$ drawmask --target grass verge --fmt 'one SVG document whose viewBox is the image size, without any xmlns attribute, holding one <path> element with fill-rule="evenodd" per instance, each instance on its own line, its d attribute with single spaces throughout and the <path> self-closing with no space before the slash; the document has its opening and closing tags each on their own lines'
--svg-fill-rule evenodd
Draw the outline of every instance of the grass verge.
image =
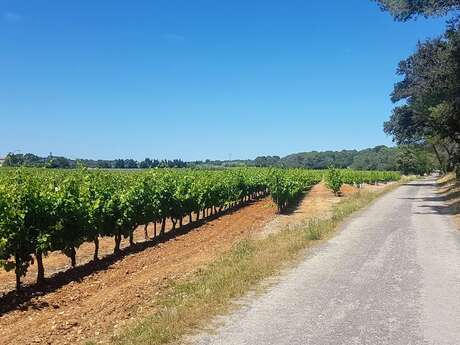
<svg viewBox="0 0 460 345">
<path fill-rule="evenodd" d="M 454 184 L 456 181 L 456 177 L 455 173 L 449 173 L 445 175 L 440 177 L 437 181 L 438 185 L 443 186 L 447 184 Z"/>
<path fill-rule="evenodd" d="M 446 207 L 443 211 L 443 213 L 452 215 L 455 223 L 458 229 L 460 230 L 460 181 L 456 177 L 455 173 L 451 173 L 440 178 L 437 182 L 440 188 L 439 195 L 441 199 L 446 203 Z"/>
<path fill-rule="evenodd" d="M 335 206 L 331 217 L 327 219 L 309 221 L 305 226 L 293 229 L 288 229 L 261 239 L 246 239 L 236 244 L 231 251 L 195 274 L 185 282 L 174 282 L 154 301 L 158 309 L 155 313 L 141 320 L 131 323 L 112 339 L 113 344 L 134 345 L 147 344 L 151 345 L 171 343 L 177 341 L 190 330 L 203 326 L 215 316 L 228 310 L 233 299 L 242 296 L 264 279 L 274 275 L 287 265 L 302 257 L 305 248 L 309 247 L 313 242 L 328 238 L 346 217 L 368 205 L 380 195 L 396 188 L 399 185 L 392 185 L 378 192 L 362 191 L 344 199 Z"/>
</svg>

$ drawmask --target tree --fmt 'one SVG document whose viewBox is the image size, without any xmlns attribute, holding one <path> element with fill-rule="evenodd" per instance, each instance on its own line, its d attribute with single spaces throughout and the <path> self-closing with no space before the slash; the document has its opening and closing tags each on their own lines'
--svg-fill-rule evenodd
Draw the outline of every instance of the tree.
<svg viewBox="0 0 460 345">
<path fill-rule="evenodd" d="M 450 147 L 448 160 L 456 165 L 459 165 L 460 131 L 460 33 L 457 25 L 452 25 L 443 37 L 418 44 L 416 52 L 407 59 L 401 62 L 398 69 L 398 73 L 404 78 L 395 85 L 392 97 L 393 102 L 406 101 L 403 105 L 395 107 L 391 119 L 384 124 L 384 129 L 386 133 L 393 135 L 395 141 L 400 144 L 423 143 L 431 143 L 436 151 L 436 143 L 443 142 L 446 149 Z"/>
<path fill-rule="evenodd" d="M 139 168 L 143 169 L 147 169 L 153 167 L 153 161 L 149 158 L 145 158 L 144 160 L 139 163 Z"/>
<path fill-rule="evenodd" d="M 113 168 L 118 169 L 124 169 L 125 167 L 125 161 L 122 159 L 116 159 L 113 163 Z"/>
<path fill-rule="evenodd" d="M 110 161 L 102 160 L 98 160 L 95 165 L 94 167 L 100 168 L 107 169 L 111 168 L 111 164 Z"/>
<path fill-rule="evenodd" d="M 382 9 L 389 12 L 397 21 L 406 21 L 414 18 L 418 16 L 422 16 L 426 17 L 433 16 L 440 16 L 445 15 L 451 11 L 455 11 L 460 9 L 460 0 L 376 0 Z"/>
<path fill-rule="evenodd" d="M 415 174 L 420 175 L 427 174 L 431 172 L 435 169 L 435 165 L 433 160 L 429 155 L 424 154 L 423 150 L 412 147 L 402 147 L 398 153 L 396 159 L 398 166 L 398 170 L 400 171 L 405 175 Z"/>
<path fill-rule="evenodd" d="M 74 167 L 74 162 L 64 157 L 50 157 L 47 161 L 46 166 L 49 168 L 59 168 L 61 169 L 66 168 L 70 168 Z"/>
<path fill-rule="evenodd" d="M 278 156 L 260 156 L 256 158 L 253 163 L 256 167 L 270 167 L 277 166 L 281 158 Z"/>
<path fill-rule="evenodd" d="M 138 167 L 138 163 L 133 159 L 126 159 L 124 162 L 124 168 L 129 169 L 137 169 Z"/>
</svg>

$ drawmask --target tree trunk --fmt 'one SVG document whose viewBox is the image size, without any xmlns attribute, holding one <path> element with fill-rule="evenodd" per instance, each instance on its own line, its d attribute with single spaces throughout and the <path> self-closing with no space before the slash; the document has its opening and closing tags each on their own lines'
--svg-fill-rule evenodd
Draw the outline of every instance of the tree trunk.
<svg viewBox="0 0 460 345">
<path fill-rule="evenodd" d="M 162 220 L 161 228 L 160 232 L 160 236 L 164 235 L 165 231 L 166 222 L 166 218 L 164 217 Z"/>
<path fill-rule="evenodd" d="M 148 224 L 147 222 L 144 226 L 144 239 L 147 240 L 149 239 L 148 234 Z"/>
<path fill-rule="evenodd" d="M 179 228 L 182 228 L 183 224 L 183 219 L 182 215 L 179 219 Z"/>
<path fill-rule="evenodd" d="M 36 256 L 37 266 L 37 284 L 42 284 L 44 281 L 44 270 L 42 253 L 36 253 L 35 256 Z"/>
<path fill-rule="evenodd" d="M 452 155 L 452 150 L 450 150 L 448 146 L 444 144 L 445 145 L 442 145 L 445 150 L 447 153 L 449 157 L 449 159 Z"/>
<path fill-rule="evenodd" d="M 197 211 L 196 214 L 196 221 L 199 221 L 200 217 L 200 211 Z"/>
<path fill-rule="evenodd" d="M 450 150 L 448 146 L 449 145 L 444 144 L 442 145 L 448 156 L 447 160 L 446 169 L 447 172 L 455 170 L 454 153 L 451 148 Z"/>
<path fill-rule="evenodd" d="M 193 222 L 192 217 L 192 213 L 189 213 L 189 223 L 191 224 Z"/>
<path fill-rule="evenodd" d="M 130 230 L 129 235 L 129 242 L 130 246 L 133 246 L 134 244 L 134 231 L 136 227 L 132 227 L 134 228 Z"/>
<path fill-rule="evenodd" d="M 16 285 L 16 289 L 18 292 L 21 288 L 21 275 L 19 267 L 19 263 L 18 262 L 19 260 L 17 255 L 15 255 L 15 269 Z"/>
<path fill-rule="evenodd" d="M 120 252 L 121 236 L 120 234 L 117 234 L 116 233 L 114 241 L 115 240 L 114 254 L 118 254 Z"/>
<path fill-rule="evenodd" d="M 155 220 L 154 222 L 154 238 L 158 237 L 157 236 L 157 224 Z"/>
<path fill-rule="evenodd" d="M 69 256 L 71 260 L 71 266 L 74 267 L 76 266 L 76 252 L 75 247 L 72 246 L 69 251 Z"/>
<path fill-rule="evenodd" d="M 173 218 L 171 218 L 172 226 L 172 230 L 175 230 L 176 228 L 176 226 L 177 220 Z"/>
<path fill-rule="evenodd" d="M 432 143 L 432 147 L 439 162 L 441 169 L 443 173 L 444 174 L 448 173 L 447 172 L 445 165 L 443 161 L 440 156 L 440 155 L 435 145 L 433 144 Z"/>
<path fill-rule="evenodd" d="M 95 236 L 93 240 L 94 244 L 94 251 L 93 260 L 96 261 L 100 258 L 98 258 L 99 246 L 99 241 L 98 236 Z"/>
</svg>

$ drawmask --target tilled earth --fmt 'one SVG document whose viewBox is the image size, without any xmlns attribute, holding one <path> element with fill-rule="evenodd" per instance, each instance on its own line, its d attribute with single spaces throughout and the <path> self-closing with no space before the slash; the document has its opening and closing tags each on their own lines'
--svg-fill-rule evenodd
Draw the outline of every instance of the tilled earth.
<svg viewBox="0 0 460 345">
<path fill-rule="evenodd" d="M 66 272 L 62 273 L 64 282 L 53 285 L 55 278 L 59 281 L 59 276 L 49 279 L 51 286 L 45 294 L 37 290 L 33 297 L 9 311 L 5 307 L 6 297 L 1 297 L 2 308 L 7 310 L 0 318 L 0 344 L 61 344 L 78 343 L 87 338 L 103 339 L 106 334 L 111 334 L 119 323 L 145 314 L 151 307 L 148 302 L 170 281 L 180 279 L 208 263 L 227 250 L 237 241 L 259 229 L 276 216 L 276 209 L 269 199 L 264 199 L 205 223 L 192 231 L 178 235 L 163 243 L 144 247 L 139 244 L 143 250 L 114 260 L 101 260 L 102 269 L 91 274 L 80 273 L 77 267 L 76 280 L 66 284 Z M 44 262 L 50 273 L 66 268 L 68 259 L 59 253 L 53 253 Z M 4 293 L 14 285 L 14 276 L 3 272 L 0 276 L 0 285 Z M 92 255 L 92 246 L 84 244 L 79 250 L 79 263 L 88 262 Z M 102 239 L 101 252 L 106 253 L 112 251 L 113 243 L 112 239 Z M 144 239 L 143 229 L 137 229 L 136 239 Z M 35 276 L 33 268 L 26 280 L 31 282 Z M 12 297 L 8 296 L 8 302 L 14 304 Z M 150 235 L 154 230 L 149 228 Z"/>
</svg>

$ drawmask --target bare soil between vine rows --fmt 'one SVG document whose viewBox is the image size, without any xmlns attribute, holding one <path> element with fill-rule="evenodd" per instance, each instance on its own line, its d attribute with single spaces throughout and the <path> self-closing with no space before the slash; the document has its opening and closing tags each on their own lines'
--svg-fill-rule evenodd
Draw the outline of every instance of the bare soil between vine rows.
<svg viewBox="0 0 460 345">
<path fill-rule="evenodd" d="M 111 256 L 114 241 L 108 238 L 102 239 L 100 245 L 101 261 L 94 264 L 90 262 L 93 254 L 93 244 L 83 244 L 78 251 L 78 268 L 68 270 L 68 259 L 60 253 L 51 253 L 44 261 L 48 278 L 47 286 L 41 290 L 29 287 L 27 298 L 17 296 L 11 291 L 14 287 L 14 274 L 0 271 L 0 314 L 0 344 L 61 344 L 80 343 L 88 338 L 106 340 L 125 322 L 146 315 L 156 307 L 151 302 L 154 296 L 162 291 L 170 282 L 185 278 L 227 251 L 237 242 L 248 236 L 275 231 L 287 226 L 296 224 L 307 219 L 327 214 L 338 199 L 321 184 L 314 187 L 292 212 L 287 215 L 277 215 L 275 205 L 267 198 L 251 203 L 244 207 L 203 223 L 190 231 L 180 231 L 158 243 L 150 241 L 144 242 L 143 226 L 136 231 L 135 240 L 139 243 L 133 248 L 127 248 L 128 242 L 123 240 L 124 254 L 118 257 Z M 32 284 L 36 271 L 33 265 L 24 281 Z M 354 193 L 356 189 L 346 185 L 343 191 L 345 196 Z M 378 189 L 378 186 L 368 186 L 367 189 Z M 149 229 L 150 236 L 154 230 L 152 224 Z"/>
</svg>

